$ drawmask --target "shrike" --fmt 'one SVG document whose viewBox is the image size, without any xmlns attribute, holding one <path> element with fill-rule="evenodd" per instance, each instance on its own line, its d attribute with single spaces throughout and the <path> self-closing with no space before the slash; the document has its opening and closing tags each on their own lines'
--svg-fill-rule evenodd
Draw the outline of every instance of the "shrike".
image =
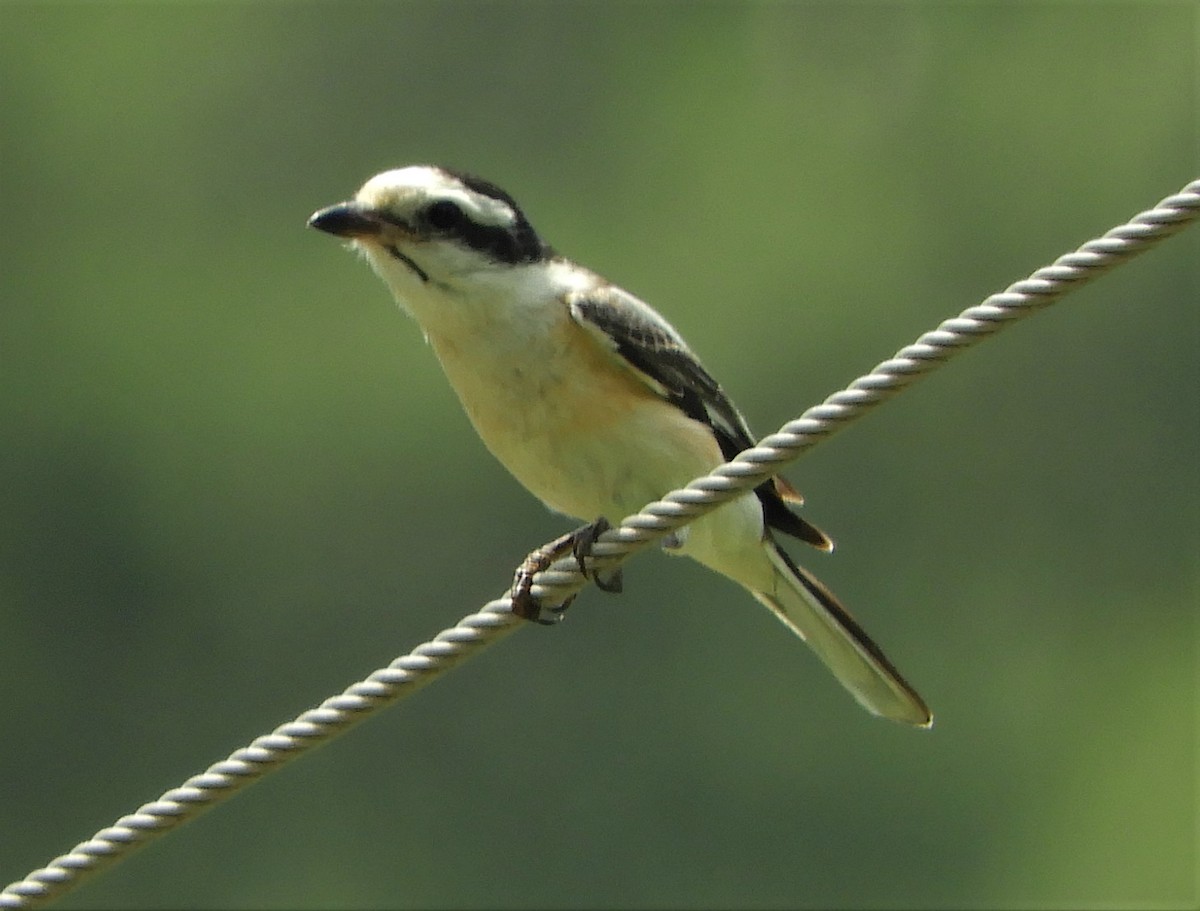
<svg viewBox="0 0 1200 911">
<path fill-rule="evenodd" d="M 511 196 L 487 180 L 434 166 L 412 166 L 376 174 L 350 200 L 316 212 L 309 225 L 350 241 L 389 287 L 400 306 L 419 323 L 481 439 L 516 479 L 553 510 L 588 521 L 604 516 L 620 519 L 754 445 L 754 439 L 742 415 L 669 323 L 642 301 L 554 251 L 542 239 Z M 854 697 L 872 713 L 925 728 L 931 724 L 930 710 L 830 591 L 779 548 L 775 534 L 787 534 L 825 551 L 833 549 L 827 536 L 788 507 L 801 499 L 789 483 L 778 477 L 696 521 L 668 540 L 667 550 L 689 556 L 742 585 L 804 639 Z"/>
</svg>

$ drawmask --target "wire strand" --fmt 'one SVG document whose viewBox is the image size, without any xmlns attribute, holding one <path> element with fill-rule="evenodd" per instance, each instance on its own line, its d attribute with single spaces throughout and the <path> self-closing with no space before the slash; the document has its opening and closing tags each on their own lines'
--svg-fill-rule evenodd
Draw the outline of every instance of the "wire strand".
<svg viewBox="0 0 1200 911">
<path fill-rule="evenodd" d="M 1134 255 L 1144 251 L 1200 218 L 1200 179 L 1147 210 L 999 292 L 941 324 L 803 414 L 708 474 L 648 505 L 596 539 L 592 552 L 596 570 L 610 571 L 628 557 L 728 501 L 759 485 L 820 441 L 842 429 L 952 357 L 990 337 L 1021 318 L 1035 313 Z M 560 559 L 535 578 L 531 593 L 546 604 L 560 603 L 586 585 L 572 557 Z"/>
<path fill-rule="evenodd" d="M 607 570 L 692 521 L 753 488 L 812 447 L 876 407 L 952 357 L 1022 318 L 1047 306 L 1111 268 L 1189 225 L 1200 215 L 1200 179 L 1155 206 L 940 325 L 756 445 L 704 476 L 652 503 L 597 539 L 593 551 L 597 569 Z M 524 625 L 511 612 L 512 602 L 506 594 L 331 698 L 144 805 L 0 892 L 0 909 L 37 908 L 235 794 L 273 770 L 327 742 L 379 711 L 422 688 L 472 655 Z M 534 577 L 531 594 L 545 605 L 560 604 L 587 584 L 573 557 L 564 557 Z"/>
</svg>

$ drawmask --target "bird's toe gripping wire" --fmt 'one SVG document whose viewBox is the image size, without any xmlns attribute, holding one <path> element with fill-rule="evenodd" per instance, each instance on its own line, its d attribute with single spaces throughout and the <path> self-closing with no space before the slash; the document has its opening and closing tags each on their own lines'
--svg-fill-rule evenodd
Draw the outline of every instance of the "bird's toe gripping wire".
<svg viewBox="0 0 1200 911">
<path fill-rule="evenodd" d="M 516 570 L 511 591 L 512 611 L 516 616 L 544 625 L 553 625 L 561 621 L 575 596 L 570 596 L 560 604 L 545 609 L 549 616 L 543 616 L 543 608 L 532 594 L 533 579 L 536 574 L 546 569 L 557 560 L 569 554 L 573 555 L 583 576 L 593 581 L 601 591 L 614 594 L 623 592 L 623 572 L 618 568 L 603 576 L 591 566 L 592 550 L 597 539 L 613 526 L 602 516 L 593 522 L 567 533 L 531 552 Z"/>
</svg>

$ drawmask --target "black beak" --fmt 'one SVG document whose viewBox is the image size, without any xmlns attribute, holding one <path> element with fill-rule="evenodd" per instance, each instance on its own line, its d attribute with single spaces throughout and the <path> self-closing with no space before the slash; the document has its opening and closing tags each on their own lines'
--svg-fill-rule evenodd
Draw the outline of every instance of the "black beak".
<svg viewBox="0 0 1200 911">
<path fill-rule="evenodd" d="M 334 205 L 318 211 L 311 216 L 308 222 L 309 226 L 336 236 L 350 238 L 376 236 L 381 232 L 384 222 L 374 213 L 366 209 L 359 203 L 351 201 Z"/>
</svg>

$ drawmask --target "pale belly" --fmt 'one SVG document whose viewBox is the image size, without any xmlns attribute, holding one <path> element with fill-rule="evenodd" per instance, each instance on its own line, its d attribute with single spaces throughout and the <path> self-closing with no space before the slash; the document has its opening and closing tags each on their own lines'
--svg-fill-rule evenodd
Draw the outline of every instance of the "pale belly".
<svg viewBox="0 0 1200 911">
<path fill-rule="evenodd" d="M 487 447 L 520 482 L 550 508 L 585 522 L 604 516 L 614 523 L 725 461 L 710 430 L 662 399 L 641 379 L 574 326 L 565 324 L 538 340 L 532 340 L 515 356 L 495 345 L 468 351 L 430 335 L 430 341 L 472 422 Z M 750 493 L 688 528 L 680 551 L 741 582 L 749 550 L 757 567 L 761 551 L 762 513 L 756 498 Z"/>
</svg>

